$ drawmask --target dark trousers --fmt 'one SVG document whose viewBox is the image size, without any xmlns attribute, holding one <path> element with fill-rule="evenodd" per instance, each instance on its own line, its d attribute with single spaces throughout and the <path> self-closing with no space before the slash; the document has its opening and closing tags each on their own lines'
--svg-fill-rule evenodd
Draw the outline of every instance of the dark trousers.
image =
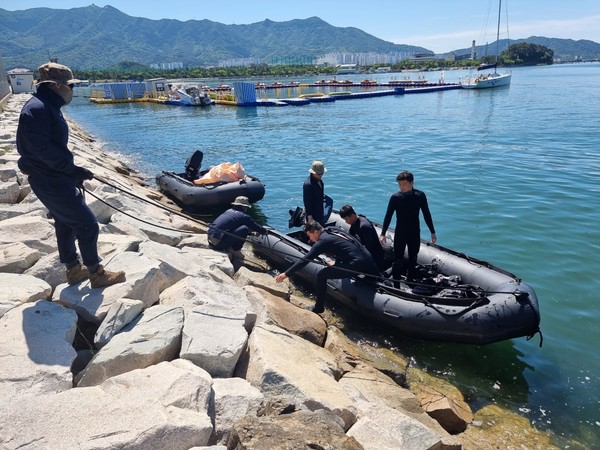
<svg viewBox="0 0 600 450">
<path fill-rule="evenodd" d="M 83 264 L 89 267 L 97 265 L 100 261 L 97 249 L 99 227 L 95 215 L 86 204 L 82 194 L 77 187 L 74 181 L 30 176 L 29 183 L 34 193 L 49 211 L 53 217 L 60 261 L 68 266 L 74 264 L 78 259 L 77 250 L 75 242 L 77 240 Z"/>
<path fill-rule="evenodd" d="M 374 262 L 365 262 L 361 264 L 351 265 L 347 267 L 326 266 L 317 273 L 316 301 L 314 309 L 318 311 L 323 310 L 325 303 L 327 287 L 327 280 L 332 279 L 336 279 L 349 278 L 361 273 L 378 277 L 381 275 Z M 377 279 L 370 277 L 366 277 L 367 282 L 373 282 Z"/>
<path fill-rule="evenodd" d="M 215 250 L 226 251 L 230 249 L 238 251 L 242 248 L 245 241 L 251 230 L 245 225 L 241 226 L 224 234 L 223 235 L 220 240 L 216 241 L 213 237 L 209 237 L 209 242 Z"/>
<path fill-rule="evenodd" d="M 414 278 L 418 255 L 420 247 L 420 235 L 414 236 L 408 236 L 395 234 L 394 239 L 394 252 L 395 260 L 393 266 L 392 273 L 393 279 L 399 279 L 401 275 L 405 274 L 410 279 Z M 404 258 L 405 249 L 408 249 L 408 259 L 405 265 Z"/>
</svg>

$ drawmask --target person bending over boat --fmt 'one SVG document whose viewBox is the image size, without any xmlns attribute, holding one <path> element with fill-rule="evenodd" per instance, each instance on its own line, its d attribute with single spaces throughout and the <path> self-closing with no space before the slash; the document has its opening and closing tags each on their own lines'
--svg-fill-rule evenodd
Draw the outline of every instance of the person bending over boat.
<svg viewBox="0 0 600 450">
<path fill-rule="evenodd" d="M 370 252 L 380 271 L 387 269 L 384 259 L 384 251 L 374 226 L 364 215 L 358 215 L 350 204 L 345 204 L 340 208 L 339 213 L 340 216 L 350 227 L 349 231 L 351 235 L 357 238 Z"/>
<path fill-rule="evenodd" d="M 316 221 L 305 225 L 304 230 L 309 238 L 314 244 L 304 257 L 298 260 L 288 269 L 276 277 L 276 282 L 281 282 L 292 274 L 308 264 L 312 260 L 321 254 L 332 254 L 335 258 L 335 262 L 320 270 L 317 275 L 316 304 L 311 310 L 316 313 L 323 313 L 328 279 L 350 278 L 360 273 L 377 277 L 381 275 L 374 260 L 366 248 L 355 238 L 341 228 L 333 227 L 324 228 Z"/>
<path fill-rule="evenodd" d="M 407 279 L 414 279 L 418 253 L 420 248 L 420 225 L 419 212 L 421 211 L 431 234 L 431 241 L 435 244 L 437 239 L 430 211 L 425 193 L 414 188 L 414 175 L 410 172 L 404 171 L 399 173 L 396 179 L 400 190 L 390 197 L 380 236 L 381 243 L 386 243 L 385 234 L 390 224 L 393 214 L 396 213 L 396 224 L 394 236 L 394 260 L 392 275 L 395 280 L 399 279 L 401 275 L 406 274 Z M 408 251 L 408 263 L 404 265 L 404 254 L 406 247 Z"/>
<path fill-rule="evenodd" d="M 305 211 L 306 223 L 310 223 L 314 221 L 319 222 L 321 225 L 325 226 L 324 199 L 324 184 L 322 180 L 323 175 L 327 170 L 322 161 L 314 161 L 309 171 L 310 175 L 303 184 L 303 200 Z"/>
<path fill-rule="evenodd" d="M 231 203 L 232 207 L 216 218 L 213 223 L 209 225 L 208 236 L 209 247 L 215 250 L 224 251 L 242 260 L 244 255 L 240 252 L 245 241 L 251 230 L 261 234 L 266 234 L 267 230 L 255 222 L 246 212 L 251 206 L 248 198 L 244 196 L 239 196 Z"/>
</svg>

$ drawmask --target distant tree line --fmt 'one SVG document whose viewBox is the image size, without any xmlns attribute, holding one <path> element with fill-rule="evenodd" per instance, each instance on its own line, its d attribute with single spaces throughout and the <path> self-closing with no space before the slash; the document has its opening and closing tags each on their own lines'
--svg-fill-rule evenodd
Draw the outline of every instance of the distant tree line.
<svg viewBox="0 0 600 450">
<path fill-rule="evenodd" d="M 74 74 L 77 78 L 94 81 L 105 80 L 142 80 L 152 78 L 184 79 L 191 78 L 246 78 L 269 77 L 309 76 L 331 76 L 337 74 L 337 68 L 333 66 L 299 65 L 276 65 L 258 64 L 246 66 L 230 67 L 194 67 L 175 69 L 153 69 L 149 67 L 135 62 L 126 61 L 105 69 L 85 70 L 74 70 Z M 521 43 L 510 45 L 499 57 L 499 64 L 506 66 L 552 64 L 554 53 L 550 48 L 534 44 Z M 495 60 L 495 56 L 489 56 L 479 60 L 465 60 L 455 61 L 443 60 L 423 61 L 407 59 L 391 65 L 391 70 L 396 72 L 408 70 L 443 70 L 449 68 L 471 67 L 483 63 L 489 63 Z M 366 74 L 386 64 L 379 64 L 359 68 Z"/>
</svg>

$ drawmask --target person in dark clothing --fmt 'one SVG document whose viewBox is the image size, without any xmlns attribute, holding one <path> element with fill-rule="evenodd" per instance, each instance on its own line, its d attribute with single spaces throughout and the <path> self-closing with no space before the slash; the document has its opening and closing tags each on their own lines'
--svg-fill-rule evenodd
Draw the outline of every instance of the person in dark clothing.
<svg viewBox="0 0 600 450">
<path fill-rule="evenodd" d="M 394 236 L 394 255 L 395 259 L 392 272 L 393 278 L 397 280 L 404 272 L 409 280 L 414 278 L 418 254 L 420 247 L 420 221 L 419 212 L 422 212 L 425 222 L 431 233 L 431 241 L 435 244 L 437 239 L 430 211 L 425 193 L 414 188 L 414 179 L 413 174 L 407 171 L 403 171 L 396 177 L 400 190 L 392 195 L 389 201 L 380 236 L 381 242 L 385 243 L 386 239 L 385 234 L 390 224 L 393 214 L 396 213 L 396 224 Z M 405 267 L 403 263 L 405 250 L 408 249 L 408 262 Z"/>
<path fill-rule="evenodd" d="M 216 218 L 213 223 L 209 225 L 208 236 L 209 247 L 213 249 L 227 252 L 242 260 L 244 255 L 240 253 L 247 236 L 252 231 L 262 234 L 266 234 L 267 230 L 255 222 L 246 212 L 251 206 L 248 198 L 244 196 L 238 196 L 232 204 L 232 207 Z"/>
<path fill-rule="evenodd" d="M 314 161 L 310 169 L 309 170 L 310 174 L 303 185 L 303 200 L 305 212 L 306 223 L 310 223 L 314 221 L 318 222 L 322 225 L 325 226 L 324 201 L 324 184 L 322 180 L 323 175 L 327 170 L 321 161 Z"/>
<path fill-rule="evenodd" d="M 340 216 L 350 227 L 349 231 L 351 235 L 357 238 L 370 252 L 380 271 L 386 270 L 386 264 L 384 260 L 384 251 L 374 226 L 364 215 L 358 215 L 350 204 L 346 204 L 341 207 L 339 211 Z"/>
<path fill-rule="evenodd" d="M 325 299 L 328 279 L 334 279 L 349 278 L 361 273 L 375 277 L 379 277 L 380 273 L 370 253 L 360 242 L 343 229 L 334 227 L 323 228 L 317 221 L 305 225 L 304 230 L 309 238 L 314 244 L 304 257 L 298 260 L 287 270 L 276 277 L 276 282 L 281 282 L 321 254 L 332 254 L 335 258 L 335 263 L 321 269 L 317 274 L 316 303 L 311 311 L 321 314 L 324 310 Z"/>
<path fill-rule="evenodd" d="M 17 150 L 21 156 L 18 162 L 19 169 L 27 176 L 32 190 L 49 211 L 54 220 L 58 249 L 60 260 L 67 267 L 67 280 L 69 284 L 75 284 L 89 278 L 93 288 L 107 286 L 125 281 L 125 273 L 104 271 L 97 249 L 99 227 L 95 216 L 85 202 L 81 190 L 84 180 L 94 179 L 93 173 L 87 169 L 74 164 L 74 156 L 68 148 L 68 125 L 61 112 L 61 107 L 71 102 L 73 97 L 73 85 L 80 81 L 73 78 L 71 70 L 66 66 L 52 62 L 40 66 L 36 93 L 24 106 L 20 114 L 17 132 Z M 84 266 L 79 261 L 75 241 L 77 241 Z"/>
</svg>

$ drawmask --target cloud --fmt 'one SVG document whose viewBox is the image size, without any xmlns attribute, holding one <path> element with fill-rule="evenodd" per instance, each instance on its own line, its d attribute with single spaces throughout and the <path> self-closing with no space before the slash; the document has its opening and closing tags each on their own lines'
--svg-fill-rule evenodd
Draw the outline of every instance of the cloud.
<svg viewBox="0 0 600 450">
<path fill-rule="evenodd" d="M 542 36 L 551 38 L 572 39 L 576 40 L 585 39 L 600 43 L 600 15 L 570 19 L 560 19 L 525 21 L 514 23 L 509 23 L 509 38 L 514 39 L 520 39 L 532 36 Z M 455 32 L 434 34 L 428 34 L 393 37 L 386 40 L 399 44 L 406 44 L 420 46 L 430 49 L 437 53 L 444 53 L 452 50 L 470 47 L 472 39 L 482 40 L 481 31 L 473 29 Z M 501 39 L 507 35 L 505 31 L 501 30 Z M 495 40 L 495 36 L 491 37 L 485 37 L 491 42 Z"/>
<path fill-rule="evenodd" d="M 528 37 L 534 35 L 540 36 L 579 40 L 580 39 L 588 39 L 596 42 L 600 42 L 600 15 L 592 16 L 573 19 L 568 19 L 540 20 L 525 22 L 520 22 L 510 26 L 511 37 L 518 36 L 515 38 Z"/>
</svg>

